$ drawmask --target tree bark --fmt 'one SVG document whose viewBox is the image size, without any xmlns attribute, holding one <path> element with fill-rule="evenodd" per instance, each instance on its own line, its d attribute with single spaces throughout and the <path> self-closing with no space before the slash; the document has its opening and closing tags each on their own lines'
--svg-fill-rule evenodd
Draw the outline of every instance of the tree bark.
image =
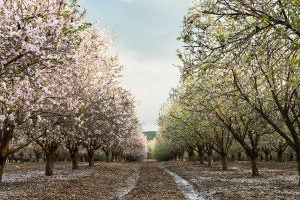
<svg viewBox="0 0 300 200">
<path fill-rule="evenodd" d="M 211 146 L 208 146 L 207 153 L 207 157 L 208 167 L 211 167 L 212 165 L 212 160 L 213 154 Z"/>
<path fill-rule="evenodd" d="M 94 165 L 94 151 L 93 150 L 89 150 L 88 153 L 88 162 L 90 167 L 93 167 Z"/>
<path fill-rule="evenodd" d="M 105 160 L 107 163 L 111 162 L 111 156 L 112 156 L 110 151 L 109 150 L 105 150 L 107 151 L 104 151 L 105 155 Z"/>
<path fill-rule="evenodd" d="M 252 177 L 258 177 L 259 175 L 258 166 L 257 161 L 257 157 L 255 158 L 250 157 L 251 161 L 252 173 Z"/>
<path fill-rule="evenodd" d="M 4 169 L 6 162 L 6 158 L 2 158 L 1 156 L 0 161 L 0 182 L 2 182 L 2 180 Z"/>
<path fill-rule="evenodd" d="M 205 145 L 199 145 L 197 146 L 198 150 L 198 153 L 200 164 L 204 164 L 204 159 L 205 149 Z"/>
<path fill-rule="evenodd" d="M 227 159 L 227 155 L 222 155 L 221 160 L 222 158 L 222 170 L 226 171 L 227 169 L 228 171 L 228 164 Z"/>
<path fill-rule="evenodd" d="M 51 176 L 53 175 L 54 167 L 54 163 L 55 151 L 51 151 L 47 153 L 46 154 L 46 162 L 45 175 L 47 176 Z"/>
<path fill-rule="evenodd" d="M 69 150 L 72 163 L 72 169 L 76 170 L 79 169 L 79 149 L 80 148 L 76 147 L 75 148 L 71 150 L 71 149 Z"/>
<path fill-rule="evenodd" d="M 24 161 L 24 154 L 22 150 L 20 153 L 20 162 L 23 163 Z"/>
<path fill-rule="evenodd" d="M 278 162 L 283 162 L 283 151 L 279 150 L 278 149 L 277 156 Z"/>
<path fill-rule="evenodd" d="M 296 151 L 297 157 L 298 171 L 298 187 L 300 187 L 300 149 L 299 149 L 297 150 Z"/>
<path fill-rule="evenodd" d="M 212 155 L 208 155 L 208 159 L 207 157 L 208 161 L 208 167 L 211 167 L 212 165 Z"/>
<path fill-rule="evenodd" d="M 3 126 L 3 129 L 4 133 L 0 132 L 1 136 L 0 147 L 0 183 L 2 180 L 2 178 L 7 158 L 9 155 L 9 146 L 12 139 L 14 129 L 14 125 L 10 125 L 7 120 Z"/>
</svg>

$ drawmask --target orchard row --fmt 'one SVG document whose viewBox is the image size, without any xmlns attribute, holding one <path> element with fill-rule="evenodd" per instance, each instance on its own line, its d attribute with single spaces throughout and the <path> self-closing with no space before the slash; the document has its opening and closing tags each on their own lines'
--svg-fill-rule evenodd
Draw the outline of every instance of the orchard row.
<svg viewBox="0 0 300 200">
<path fill-rule="evenodd" d="M 78 168 L 78 151 L 79 147 L 86 149 L 90 165 L 94 165 L 94 152 L 100 149 L 108 153 L 112 153 L 141 160 L 146 155 L 146 140 L 142 133 L 141 125 L 135 114 L 135 103 L 131 93 L 121 87 L 119 82 L 121 67 L 116 56 L 111 55 L 109 50 L 112 40 L 104 30 L 99 31 L 98 27 L 86 21 L 85 12 L 80 9 L 76 1 L 58 0 L 2 0 L 0 4 L 0 179 L 8 156 L 13 154 L 32 143 L 38 144 L 42 149 L 46 159 L 46 175 L 53 175 L 54 156 L 57 149 L 62 145 L 69 150 L 74 169 Z"/>
<path fill-rule="evenodd" d="M 237 1 L 231 0 L 196 0 L 184 20 L 184 29 L 179 39 L 185 44 L 184 51 L 177 53 L 182 61 L 181 70 L 181 79 L 178 87 L 171 93 L 168 103 L 163 106 L 159 120 L 160 130 L 156 151 L 159 156 L 167 158 L 178 157 L 186 150 L 191 158 L 196 150 L 202 162 L 205 153 L 210 166 L 213 152 L 217 153 L 223 162 L 223 169 L 227 171 L 227 159 L 235 152 L 243 151 L 252 163 L 252 176 L 259 176 L 259 170 L 257 164 L 260 155 L 264 152 L 268 160 L 271 151 L 276 151 L 279 161 L 282 161 L 282 156 L 287 147 L 296 155 L 300 177 L 300 45 L 300 1 L 268 0 L 269 1 L 254 0 L 250 1 L 246 0 Z"/>
</svg>

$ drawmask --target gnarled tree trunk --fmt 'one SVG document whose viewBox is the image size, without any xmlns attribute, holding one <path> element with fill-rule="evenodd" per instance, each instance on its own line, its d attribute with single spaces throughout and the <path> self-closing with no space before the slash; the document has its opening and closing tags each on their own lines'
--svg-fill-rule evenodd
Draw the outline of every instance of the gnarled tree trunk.
<svg viewBox="0 0 300 200">
<path fill-rule="evenodd" d="M 51 176 L 53 175 L 55 158 L 55 151 L 49 151 L 49 152 L 45 154 L 46 158 L 46 162 L 45 175 L 47 176 Z"/>
<path fill-rule="evenodd" d="M 259 157 L 250 157 L 251 161 L 252 176 L 253 177 L 258 177 L 259 175 L 258 165 L 257 158 Z"/>
<path fill-rule="evenodd" d="M 55 141 L 50 141 L 52 142 L 46 141 L 42 141 L 36 140 L 37 144 L 40 145 L 44 152 L 46 165 L 45 171 L 45 175 L 47 176 L 51 176 L 53 175 L 55 160 L 55 153 L 59 146 L 59 145 L 60 144 Z"/>
<path fill-rule="evenodd" d="M 0 183 L 2 180 L 2 178 L 6 161 L 9 155 L 9 146 L 12 139 L 13 134 L 15 126 L 12 124 L 6 119 L 4 122 L 2 130 L 0 130 L 0 137 L 1 135 L 0 144 Z"/>
</svg>

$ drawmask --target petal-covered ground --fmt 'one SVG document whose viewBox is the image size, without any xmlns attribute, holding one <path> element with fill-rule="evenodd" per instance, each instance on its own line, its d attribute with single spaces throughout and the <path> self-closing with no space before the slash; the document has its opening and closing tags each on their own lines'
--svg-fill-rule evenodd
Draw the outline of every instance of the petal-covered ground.
<svg viewBox="0 0 300 200">
<path fill-rule="evenodd" d="M 229 171 L 222 171 L 220 164 L 216 163 L 210 168 L 204 165 L 200 165 L 199 163 L 193 163 L 183 162 L 181 163 L 173 162 L 164 163 L 170 171 L 173 171 L 193 184 L 205 199 L 217 199 L 222 200 L 226 199 L 241 200 L 250 200 L 254 199 L 267 200 L 279 199 L 286 200 L 300 200 L 300 189 L 297 185 L 298 181 L 297 170 L 296 172 L 297 166 L 295 162 L 284 163 L 272 162 L 263 162 L 259 163 L 261 177 L 255 178 L 251 178 L 250 163 L 248 162 L 233 162 L 229 163 Z"/>
<path fill-rule="evenodd" d="M 4 179 L 0 187 L 0 199 L 12 199 L 16 200 L 21 199 L 87 199 L 118 199 L 127 194 L 131 188 L 133 183 L 139 169 L 140 165 L 139 163 L 113 163 L 109 164 L 103 163 L 98 163 L 92 168 L 85 165 L 81 166 L 79 170 L 71 170 L 69 164 L 64 164 L 60 163 L 56 167 L 55 175 L 51 177 L 44 177 L 43 164 L 33 164 L 26 163 L 22 164 L 9 164 L 6 168 Z"/>
<path fill-rule="evenodd" d="M 225 199 L 244 200 L 253 200 L 255 199 L 266 200 L 280 199 L 285 200 L 296 200 L 300 199 L 300 189 L 297 185 L 298 178 L 296 168 L 296 163 L 292 162 L 287 163 L 269 162 L 259 162 L 261 177 L 252 179 L 249 162 L 230 162 L 228 171 L 220 171 L 221 167 L 217 162 L 210 169 L 205 165 L 201 165 L 197 162 L 192 163 L 186 162 L 147 162 L 142 163 L 98 163 L 92 168 L 82 163 L 79 170 L 70 170 L 70 163 L 58 163 L 56 166 L 55 175 L 51 177 L 44 177 L 44 163 L 8 163 L 5 169 L 3 181 L 0 185 L 0 199 L 20 200 L 27 199 L 78 199 L 89 200 L 93 199 L 106 200 L 112 199 L 129 200 L 179 200 L 184 199 L 193 200 L 212 199 L 221 200 Z"/>
</svg>

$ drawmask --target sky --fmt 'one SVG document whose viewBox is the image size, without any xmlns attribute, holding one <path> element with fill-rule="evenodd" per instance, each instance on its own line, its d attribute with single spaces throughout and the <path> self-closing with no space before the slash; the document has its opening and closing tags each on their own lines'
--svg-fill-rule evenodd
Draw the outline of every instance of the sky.
<svg viewBox="0 0 300 200">
<path fill-rule="evenodd" d="M 182 22 L 183 18 L 191 4 L 191 0 L 79 0 L 81 7 L 86 8 L 88 12 L 88 19 L 92 22 L 98 24 L 100 29 L 107 29 L 114 39 L 114 43 L 112 48 L 112 52 L 118 54 L 120 64 L 124 67 L 123 71 L 122 84 L 125 88 L 130 90 L 133 94 L 137 103 L 136 111 L 145 131 L 158 130 L 157 121 L 161 105 L 167 101 L 171 88 L 176 86 L 179 80 L 179 70 L 177 66 L 180 62 L 177 57 L 176 50 L 181 48 L 182 44 L 176 39 L 182 30 Z"/>
</svg>

